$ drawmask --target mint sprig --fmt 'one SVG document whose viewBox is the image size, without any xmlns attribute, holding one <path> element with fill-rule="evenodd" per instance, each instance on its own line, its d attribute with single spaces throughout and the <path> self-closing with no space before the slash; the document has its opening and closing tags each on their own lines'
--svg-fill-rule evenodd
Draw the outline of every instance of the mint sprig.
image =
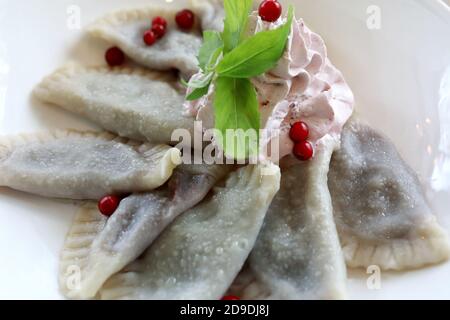
<svg viewBox="0 0 450 320">
<path fill-rule="evenodd" d="M 217 60 L 222 52 L 224 47 L 224 43 L 222 39 L 221 33 L 214 31 L 205 31 L 203 34 L 203 44 L 199 52 L 198 58 L 199 66 L 203 72 L 209 72 L 211 68 L 215 66 Z"/>
<path fill-rule="evenodd" d="M 198 56 L 199 66 L 202 72 L 201 76 L 190 80 L 188 86 L 192 89 L 186 100 L 196 100 L 208 94 L 210 85 L 215 82 L 215 93 L 213 102 L 215 119 L 215 126 L 222 134 L 223 139 L 218 142 L 222 147 L 226 156 L 238 159 L 248 158 L 257 154 L 258 148 L 252 147 L 258 143 L 260 124 L 259 104 L 256 95 L 256 91 L 249 79 L 258 76 L 268 71 L 274 67 L 283 55 L 290 32 L 294 14 L 293 6 L 289 6 L 287 22 L 276 29 L 260 32 L 250 37 L 246 38 L 248 19 L 252 6 L 253 0 L 224 0 L 224 6 L 226 15 L 223 32 L 204 31 L 204 41 Z M 254 131 L 256 135 L 250 136 L 241 134 L 249 129 Z M 234 130 L 238 133 L 231 137 L 226 135 L 228 129 Z"/>
<path fill-rule="evenodd" d="M 253 0 L 225 0 L 224 3 L 225 12 L 226 14 L 224 22 L 224 30 L 222 34 L 222 38 L 224 39 L 224 52 L 227 53 L 236 48 L 243 39 L 247 28 L 248 21 L 248 17 L 252 9 Z"/>
<path fill-rule="evenodd" d="M 193 89 L 187 96 L 186 99 L 189 101 L 191 101 L 199 99 L 203 96 L 207 94 L 208 94 L 209 88 L 215 74 L 212 70 L 207 73 L 203 73 L 201 77 L 198 79 L 191 79 L 187 85 L 189 87 Z"/>
<path fill-rule="evenodd" d="M 282 55 L 285 49 L 287 39 L 290 33 L 293 17 L 293 9 L 291 6 L 289 10 L 287 23 L 277 29 L 261 32 L 246 40 L 224 57 L 217 67 L 216 72 L 221 76 L 239 78 L 248 78 L 255 77 L 264 73 L 275 67 Z"/>
<path fill-rule="evenodd" d="M 224 77 L 218 77 L 215 84 L 215 95 L 213 104 L 215 112 L 215 126 L 222 134 L 222 140 L 216 140 L 223 149 L 226 155 L 238 159 L 244 159 L 251 155 L 257 154 L 258 138 L 258 133 L 260 125 L 260 119 L 259 106 L 255 89 L 249 79 L 243 79 Z M 245 134 L 248 129 L 256 130 L 255 134 L 246 136 Z"/>
<path fill-rule="evenodd" d="M 192 92 L 187 95 L 186 100 L 190 101 L 194 101 L 199 99 L 204 96 L 208 94 L 209 90 L 209 87 L 211 83 L 210 81 L 208 84 L 203 87 L 193 89 Z"/>
</svg>

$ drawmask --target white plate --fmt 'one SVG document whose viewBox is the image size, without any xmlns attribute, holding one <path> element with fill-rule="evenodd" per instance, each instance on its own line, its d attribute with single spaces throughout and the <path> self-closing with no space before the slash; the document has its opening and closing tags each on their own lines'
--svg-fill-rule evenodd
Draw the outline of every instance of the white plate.
<svg viewBox="0 0 450 320">
<path fill-rule="evenodd" d="M 385 132 L 392 138 L 407 161 L 418 171 L 441 221 L 450 230 L 450 112 L 450 10 L 437 0 L 292 0 L 297 6 L 297 14 L 305 18 L 306 22 L 326 40 L 332 61 L 342 70 L 356 95 L 358 111 L 374 126 Z M 93 41 L 83 36 L 83 30 L 70 28 L 74 11 L 80 10 L 82 27 L 103 14 L 119 8 L 149 5 L 150 0 L 95 0 L 0 0 L 0 134 L 7 134 L 53 128 L 93 128 L 86 121 L 53 107 L 42 105 L 30 99 L 29 92 L 46 75 L 69 60 L 76 60 L 90 65 L 101 63 L 105 44 Z M 56 281 L 58 254 L 77 205 L 44 199 L 5 189 L 0 189 L 0 299 L 60 299 Z M 421 270 L 403 273 L 382 273 L 381 290 L 369 290 L 366 285 L 367 275 L 363 272 L 349 272 L 349 297 L 358 299 L 439 298 L 450 298 L 450 262 Z M 372 30 L 367 27 L 368 10 L 380 10 L 381 29 Z"/>
</svg>

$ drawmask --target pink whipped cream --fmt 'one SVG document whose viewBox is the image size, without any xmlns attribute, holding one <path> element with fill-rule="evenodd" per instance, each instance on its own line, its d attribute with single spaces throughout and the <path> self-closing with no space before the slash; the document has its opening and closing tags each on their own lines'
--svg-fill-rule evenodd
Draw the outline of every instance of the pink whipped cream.
<svg viewBox="0 0 450 320">
<path fill-rule="evenodd" d="M 272 70 L 252 80 L 257 91 L 260 104 L 261 122 L 261 128 L 266 129 L 261 137 L 261 147 L 269 149 L 268 155 L 271 160 L 276 161 L 291 153 L 294 145 L 289 136 L 289 131 L 292 124 L 298 121 L 303 121 L 309 126 L 310 134 L 309 141 L 316 146 L 326 134 L 338 136 L 346 122 L 353 113 L 354 99 L 353 93 L 345 81 L 340 71 L 335 68 L 327 57 L 327 50 L 322 38 L 307 27 L 301 19 L 294 20 L 284 55 Z M 203 127 L 207 129 L 214 127 L 213 97 L 215 87 L 211 86 L 208 94 L 197 101 L 186 102 L 185 107 L 187 112 L 198 120 L 203 122 Z M 281 18 L 273 23 L 263 22 L 257 13 L 252 13 L 249 22 L 249 33 L 253 34 L 261 31 L 276 28 L 286 21 Z M 270 152 L 270 145 L 278 138 L 279 153 Z M 201 73 L 193 76 L 200 77 Z"/>
</svg>

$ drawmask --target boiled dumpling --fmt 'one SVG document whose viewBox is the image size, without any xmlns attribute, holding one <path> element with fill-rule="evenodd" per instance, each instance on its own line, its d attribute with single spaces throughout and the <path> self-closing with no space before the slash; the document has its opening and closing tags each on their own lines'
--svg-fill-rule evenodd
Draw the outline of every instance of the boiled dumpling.
<svg viewBox="0 0 450 320">
<path fill-rule="evenodd" d="M 129 138 L 158 143 L 174 144 L 171 138 L 173 131 L 180 128 L 193 132 L 194 122 L 192 118 L 183 115 L 183 106 L 185 90 L 178 87 L 176 78 L 170 74 L 139 69 L 121 68 L 85 67 L 70 65 L 57 71 L 43 80 L 36 88 L 34 92 L 39 99 L 59 106 L 67 110 L 81 115 L 87 118 L 108 130 Z"/>
<path fill-rule="evenodd" d="M 108 194 L 126 193 L 152 190 L 164 184 L 170 177 L 174 168 L 181 163 L 180 150 L 164 145 L 156 145 L 139 143 L 120 138 L 108 133 L 86 133 L 70 130 L 66 130 L 0 138 L 0 185 L 35 194 L 50 197 L 76 199 L 92 199 L 97 200 L 101 197 Z"/>
<path fill-rule="evenodd" d="M 203 30 L 214 30 L 219 32 L 223 31 L 225 14 L 223 4 L 223 0 L 191 0 L 194 10 L 201 18 L 201 25 Z"/>
<path fill-rule="evenodd" d="M 245 299 L 340 299 L 346 297 L 346 268 L 336 229 L 333 218 L 331 199 L 327 184 L 327 177 L 331 156 L 334 149 L 338 144 L 336 139 L 326 136 L 316 148 L 314 160 L 307 162 L 298 162 L 286 169 L 282 170 L 280 190 L 274 199 L 269 209 L 262 229 L 259 235 L 246 267 L 240 274 L 231 288 L 230 293 Z"/>
<path fill-rule="evenodd" d="M 121 272 L 108 280 L 100 292 L 101 299 L 220 299 L 243 265 L 254 243 L 259 232 L 268 207 L 279 187 L 279 168 L 274 165 L 250 165 L 230 174 L 224 187 L 218 187 L 212 196 L 182 215 L 170 226 L 163 233 L 139 260 L 128 266 Z"/>
<path fill-rule="evenodd" d="M 232 167 L 224 165 L 182 165 L 176 169 L 168 184 L 161 188 L 152 192 L 132 195 L 122 200 L 114 215 L 107 220 L 100 215 L 95 204 L 88 204 L 79 212 L 68 236 L 61 256 L 60 275 L 60 286 L 65 295 L 72 298 L 93 298 L 104 282 L 112 275 L 119 271 L 129 263 L 136 259 L 177 216 L 195 205 L 203 199 L 216 182 L 224 177 Z M 73 271 L 75 267 L 79 270 L 80 277 L 77 286 L 73 286 Z"/>
<path fill-rule="evenodd" d="M 202 43 L 202 34 L 198 21 L 192 31 L 184 31 L 179 29 L 175 22 L 175 17 L 180 8 L 173 6 L 167 5 L 164 7 L 155 6 L 147 8 L 127 10 L 119 11 L 108 15 L 96 21 L 88 28 L 88 32 L 92 35 L 103 39 L 121 48 L 127 56 L 142 65 L 157 70 L 164 70 L 179 69 L 187 78 L 198 71 L 198 62 L 196 58 Z M 154 45 L 148 46 L 143 42 L 143 33 L 150 28 L 152 19 L 157 16 L 164 17 L 167 21 L 167 31 L 163 38 L 159 39 Z"/>
<path fill-rule="evenodd" d="M 347 265 L 351 267 L 365 267 L 376 265 L 383 269 L 391 269 L 398 270 L 414 268 L 444 261 L 449 257 L 449 246 L 446 233 L 438 224 L 427 202 L 417 175 L 401 158 L 394 145 L 386 138 L 358 120 L 353 119 L 345 127 L 342 136 L 342 148 L 333 155 L 329 177 L 329 185 L 333 201 L 335 219 L 340 237 Z"/>
</svg>

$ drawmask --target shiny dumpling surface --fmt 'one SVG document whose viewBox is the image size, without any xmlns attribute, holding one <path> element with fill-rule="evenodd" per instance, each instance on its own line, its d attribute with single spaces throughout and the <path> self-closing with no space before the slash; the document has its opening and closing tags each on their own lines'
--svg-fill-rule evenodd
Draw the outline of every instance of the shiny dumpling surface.
<svg viewBox="0 0 450 320">
<path fill-rule="evenodd" d="M 201 25 L 203 30 L 208 30 L 223 31 L 224 22 L 225 15 L 223 3 L 223 0 L 190 0 L 195 12 L 200 16 L 201 20 Z"/>
<path fill-rule="evenodd" d="M 327 184 L 327 176 L 332 153 L 338 144 L 336 139 L 326 136 L 315 149 L 315 156 L 310 162 L 297 162 L 282 171 L 280 190 L 275 197 L 267 213 L 265 221 L 246 266 L 235 281 L 229 293 L 245 299 L 342 299 L 346 297 L 346 268 L 334 221 L 330 195 Z"/>
<path fill-rule="evenodd" d="M 198 71 L 198 62 L 196 58 L 202 43 L 202 32 L 198 21 L 192 30 L 188 31 L 179 30 L 175 22 L 175 17 L 178 11 L 183 8 L 168 4 L 163 7 L 156 5 L 150 7 L 137 9 L 130 9 L 119 11 L 109 14 L 98 20 L 88 27 L 88 31 L 92 36 L 104 39 L 110 43 L 119 47 L 124 51 L 126 55 L 138 63 L 149 68 L 159 70 L 167 70 L 176 69 L 180 70 L 182 74 L 188 77 L 192 75 Z M 166 34 L 154 44 L 148 47 L 143 40 L 143 33 L 150 28 L 152 19 L 158 16 L 164 17 L 168 22 Z"/>
<path fill-rule="evenodd" d="M 66 296 L 72 298 L 92 298 L 108 278 L 137 258 L 176 217 L 192 207 L 202 200 L 216 183 L 230 172 L 232 166 L 220 165 L 181 165 L 175 171 L 168 183 L 159 189 L 145 193 L 132 195 L 122 200 L 119 207 L 109 219 L 102 218 L 95 203 L 84 206 L 77 215 L 67 237 L 60 261 L 60 287 Z M 78 286 L 72 286 L 72 271 L 75 267 L 81 271 Z"/>
<path fill-rule="evenodd" d="M 228 288 L 246 260 L 259 232 L 268 207 L 279 187 L 280 174 L 277 166 L 250 165 L 230 174 L 224 186 L 215 188 L 215 192 L 201 203 L 185 213 L 169 226 L 141 258 L 107 281 L 100 292 L 101 299 L 219 299 Z"/>
<path fill-rule="evenodd" d="M 70 130 L 48 132 L 0 137 L 0 186 L 5 186 L 18 190 L 49 197 L 75 199 L 88 199 L 97 200 L 101 197 L 108 194 L 137 192 L 155 189 L 165 183 L 170 177 L 174 168 L 181 163 L 180 150 L 164 145 L 157 145 L 136 142 L 121 138 L 109 133 L 81 132 Z"/>
<path fill-rule="evenodd" d="M 194 122 L 193 118 L 183 115 L 183 106 L 185 90 L 179 87 L 177 78 L 170 73 L 164 73 L 135 68 L 82 67 L 75 65 L 69 65 L 58 70 L 44 79 L 34 90 L 34 94 L 42 101 L 54 104 L 74 113 L 84 116 L 107 130 L 129 138 L 158 143 L 173 144 L 171 136 L 175 129 L 185 129 L 189 132 L 193 132 Z"/>
<path fill-rule="evenodd" d="M 426 199 L 420 182 L 416 174 L 403 160 L 391 141 L 354 117 L 346 126 L 342 134 L 342 147 L 333 155 L 329 177 L 329 186 L 333 201 L 335 219 L 347 264 L 351 267 L 366 267 L 377 264 L 380 268 L 399 270 L 421 267 L 425 265 L 442 262 L 449 257 L 449 246 L 447 234 L 438 224 Z"/>
</svg>

